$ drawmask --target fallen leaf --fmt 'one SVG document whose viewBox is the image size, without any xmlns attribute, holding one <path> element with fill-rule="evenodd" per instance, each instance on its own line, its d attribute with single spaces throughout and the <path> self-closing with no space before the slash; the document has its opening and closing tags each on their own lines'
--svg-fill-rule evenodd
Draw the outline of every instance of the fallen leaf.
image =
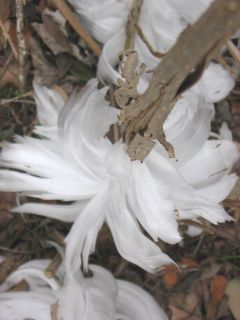
<svg viewBox="0 0 240 320">
<path fill-rule="evenodd" d="M 228 305 L 233 315 L 236 320 L 240 320 L 240 280 L 238 279 L 234 279 L 230 281 L 229 282 L 226 288 L 225 292 L 229 299 L 228 300 Z"/>
<path fill-rule="evenodd" d="M 60 75 L 56 67 L 52 64 L 48 62 L 43 53 L 42 49 L 37 41 L 37 40 L 32 37 L 31 37 L 29 41 L 30 45 L 32 61 L 34 66 L 34 80 L 37 84 L 42 85 L 50 86 L 54 84 L 60 80 Z"/>
<path fill-rule="evenodd" d="M 70 54 L 78 60 L 88 65 L 92 65 L 93 62 L 91 58 L 81 53 L 78 46 L 70 41 L 69 40 L 69 35 L 66 28 L 66 20 L 59 11 L 53 11 L 45 8 L 42 13 L 43 23 L 32 23 L 32 26 L 46 45 L 53 53 L 55 55 L 66 53 Z"/>
<path fill-rule="evenodd" d="M 219 304 L 224 295 L 225 289 L 227 285 L 227 281 L 228 282 L 226 277 L 222 275 L 216 275 L 216 276 L 212 278 L 210 286 L 211 296 L 212 294 L 212 300 L 215 305 Z"/>
<path fill-rule="evenodd" d="M 227 287 L 227 282 L 228 282 L 225 276 L 221 275 L 217 275 L 211 279 L 210 285 L 210 289 L 211 297 L 209 302 L 207 306 L 207 315 L 206 319 L 209 320 L 215 320 L 217 316 L 219 308 L 220 305 L 224 296 L 226 285 Z"/>
<path fill-rule="evenodd" d="M 186 312 L 180 309 L 175 306 L 170 305 L 169 308 L 171 312 L 171 315 L 170 320 L 183 320 L 187 319 L 188 315 Z"/>
<path fill-rule="evenodd" d="M 187 294 L 180 293 L 174 296 L 172 300 L 171 301 L 169 308 L 171 311 L 171 315 L 170 319 L 173 320 L 184 320 L 188 319 L 195 320 L 199 320 L 201 319 L 199 307 L 200 306 L 199 301 L 199 297 L 195 292 L 191 292 Z"/>
<path fill-rule="evenodd" d="M 171 264 L 172 265 L 167 265 L 164 269 L 163 280 L 164 286 L 169 289 L 173 287 L 177 284 L 178 284 L 181 278 L 179 271 L 175 265 Z"/>
<path fill-rule="evenodd" d="M 48 14 L 49 9 L 45 9 L 42 14 L 43 22 L 44 23 L 32 23 L 32 26 L 37 33 L 50 50 L 56 55 L 60 54 L 65 52 L 72 53 L 72 51 L 67 38 L 64 34 L 59 25 L 53 18 L 52 16 Z"/>
</svg>

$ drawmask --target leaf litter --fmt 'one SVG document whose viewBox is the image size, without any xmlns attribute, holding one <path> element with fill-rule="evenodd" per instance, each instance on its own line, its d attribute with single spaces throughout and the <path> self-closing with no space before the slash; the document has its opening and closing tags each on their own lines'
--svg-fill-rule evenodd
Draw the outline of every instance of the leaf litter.
<svg viewBox="0 0 240 320">
<path fill-rule="evenodd" d="M 103 228 L 99 235 L 96 253 L 91 258 L 93 262 L 106 267 L 119 277 L 134 282 L 149 291 L 164 308 L 167 312 L 170 320 L 182 320 L 187 319 L 196 320 L 204 319 L 209 320 L 240 319 L 240 218 L 240 192 L 239 183 L 224 204 L 237 220 L 216 228 L 213 235 L 204 234 L 200 236 L 186 239 L 182 244 L 167 248 L 167 253 L 178 263 L 178 269 L 174 266 L 168 266 L 157 275 L 151 275 L 123 260 L 118 254 L 107 226 Z M 34 10 L 36 17 L 26 15 L 26 22 L 27 28 L 24 35 L 28 42 L 27 75 L 26 93 L 32 90 L 31 84 L 33 80 L 43 85 L 51 86 L 56 85 L 56 89 L 65 97 L 73 91 L 75 87 L 80 87 L 96 74 L 96 61 L 90 52 L 71 28 L 65 18 L 57 11 L 52 11 L 49 1 L 41 0 L 26 4 L 25 10 Z M 16 204 L 16 195 L 9 193 L 0 193 L 0 256 L 4 256 L 4 260 L 0 264 L 0 284 L 6 279 L 7 275 L 24 262 L 36 258 L 53 258 L 56 254 L 55 250 L 46 246 L 44 242 L 53 240 L 59 242 L 68 232 L 70 226 L 50 219 L 28 215 L 24 216 L 14 216 L 9 209 Z M 36 111 L 34 105 L 26 102 L 33 102 L 32 97 L 23 98 L 18 77 L 19 70 L 13 54 L 9 62 L 8 58 L 12 53 L 12 48 L 15 44 L 16 26 L 12 1 L 0 0 L 1 11 L 0 18 L 4 26 L 4 31 L 0 29 L 0 141 L 7 140 L 12 140 L 14 134 L 30 134 L 35 124 Z M 238 82 L 234 91 L 227 99 L 216 105 L 216 116 L 213 128 L 218 128 L 222 122 L 226 121 L 232 130 L 235 141 L 240 142 L 240 119 L 239 115 L 240 107 L 240 83 Z M 7 106 L 1 104 L 6 99 L 10 100 Z M 234 59 L 229 54 L 230 63 L 235 64 Z M 8 33 L 7 39 L 3 32 Z M 73 42 L 73 37 L 79 40 Z"/>
</svg>

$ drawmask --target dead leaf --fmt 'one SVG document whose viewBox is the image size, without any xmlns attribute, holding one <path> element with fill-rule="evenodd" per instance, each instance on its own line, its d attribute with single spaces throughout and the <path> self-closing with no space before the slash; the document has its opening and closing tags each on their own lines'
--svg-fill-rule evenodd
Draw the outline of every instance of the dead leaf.
<svg viewBox="0 0 240 320">
<path fill-rule="evenodd" d="M 171 312 L 171 315 L 170 320 L 184 320 L 188 318 L 188 314 L 184 311 L 176 307 L 177 306 L 170 305 L 169 308 Z"/>
<path fill-rule="evenodd" d="M 90 57 L 81 54 L 79 49 L 77 45 L 69 40 L 69 36 L 66 27 L 66 20 L 59 11 L 53 11 L 45 8 L 42 13 L 43 23 L 33 23 L 32 26 L 46 45 L 52 51 L 55 56 L 60 54 L 67 53 L 71 55 L 77 59 L 77 60 L 82 62 L 87 65 L 92 65 L 93 62 Z"/>
<path fill-rule="evenodd" d="M 216 276 L 212 278 L 210 288 L 211 293 L 212 297 L 212 300 L 215 305 L 219 304 L 224 295 L 225 289 L 227 285 L 227 279 L 225 276 L 221 275 L 216 275 Z"/>
<path fill-rule="evenodd" d="M 170 319 L 173 320 L 184 320 L 188 319 L 195 320 L 199 320 L 201 319 L 200 312 L 198 309 L 199 303 L 199 298 L 197 294 L 193 292 L 191 292 L 187 294 L 180 293 L 175 296 L 174 297 L 171 302 L 169 307 L 172 313 Z"/>
<path fill-rule="evenodd" d="M 217 317 L 218 311 L 224 295 L 226 286 L 227 286 L 227 280 L 225 276 L 221 275 L 217 275 L 211 279 L 210 285 L 210 289 L 211 297 L 208 305 L 207 306 L 207 315 L 206 319 L 209 320 L 215 320 Z"/>
<path fill-rule="evenodd" d="M 37 41 L 37 40 L 32 37 L 29 39 L 31 54 L 32 60 L 34 67 L 34 80 L 37 84 L 42 85 L 50 86 L 58 82 L 61 77 L 56 67 L 52 64 L 48 62 L 43 53 L 42 49 Z"/>
<path fill-rule="evenodd" d="M 44 23 L 32 23 L 32 26 L 37 33 L 41 38 L 50 50 L 56 55 L 67 52 L 72 54 L 72 51 L 67 38 L 60 27 L 59 23 L 55 20 L 54 19 L 52 15 L 48 14 L 49 10 L 45 9 L 42 14 L 43 22 Z"/>
<path fill-rule="evenodd" d="M 233 315 L 236 320 L 240 320 L 240 280 L 238 279 L 234 279 L 230 281 L 229 282 L 226 288 L 225 292 L 229 299 L 228 302 L 229 309 L 230 309 Z"/>
<path fill-rule="evenodd" d="M 179 271 L 175 265 L 171 264 L 172 265 L 167 265 L 164 269 L 163 280 L 164 286 L 169 289 L 175 286 L 180 281 L 181 277 Z"/>
</svg>

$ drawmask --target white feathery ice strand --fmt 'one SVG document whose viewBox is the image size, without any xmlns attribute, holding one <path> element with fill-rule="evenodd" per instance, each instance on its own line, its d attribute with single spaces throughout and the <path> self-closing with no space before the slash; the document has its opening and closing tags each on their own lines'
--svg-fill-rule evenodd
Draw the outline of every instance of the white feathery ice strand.
<svg viewBox="0 0 240 320">
<path fill-rule="evenodd" d="M 164 129 L 168 140 L 173 146 L 176 152 L 176 159 L 169 159 L 166 151 L 158 142 L 143 163 L 130 160 L 121 141 L 113 144 L 105 136 L 111 124 L 117 121 L 118 111 L 107 104 L 105 97 L 107 88 L 97 90 L 97 80 L 92 79 L 79 94 L 74 94 L 55 119 L 56 123 L 45 122 L 47 140 L 28 137 L 16 137 L 16 143 L 6 143 L 0 157 L 0 164 L 3 168 L 0 172 L 0 191 L 18 191 L 30 197 L 51 200 L 71 201 L 71 204 L 49 204 L 29 202 L 15 208 L 14 212 L 32 213 L 74 223 L 66 240 L 66 269 L 69 273 L 77 271 L 82 263 L 84 268 L 88 268 L 88 257 L 94 250 L 98 232 L 105 221 L 110 228 L 118 251 L 124 258 L 148 271 L 154 271 L 164 264 L 171 263 L 171 259 L 159 249 L 157 245 L 142 233 L 140 224 L 155 242 L 160 239 L 170 244 L 178 243 L 181 239 L 178 229 L 178 219 L 191 219 L 197 221 L 198 217 L 202 217 L 214 224 L 231 219 L 219 203 L 227 196 L 235 184 L 237 177 L 230 172 L 239 155 L 234 143 L 220 135 L 214 140 L 207 140 L 210 135 L 211 120 L 214 115 L 213 104 L 206 101 L 196 93 L 189 92 L 179 100 L 164 124 Z M 55 104 L 58 99 L 49 98 L 58 94 L 53 92 L 48 97 L 44 88 L 35 86 L 36 94 L 39 102 L 41 94 L 46 93 L 45 100 L 49 109 L 56 110 Z"/>
<path fill-rule="evenodd" d="M 23 320 L 27 319 L 40 320 L 51 320 L 51 306 L 57 304 L 57 319 L 62 320 L 143 320 L 166 320 L 167 318 L 163 311 L 148 293 L 139 287 L 126 281 L 114 279 L 110 272 L 101 267 L 94 265 L 89 265 L 93 275 L 91 278 L 84 278 L 83 274 L 79 270 L 74 276 L 66 274 L 63 263 L 54 277 L 50 279 L 45 276 L 44 272 L 51 260 L 34 260 L 24 264 L 11 274 L 0 287 L 0 320 Z M 9 289 L 21 281 L 24 280 L 28 283 L 29 290 L 20 292 L 5 292 Z"/>
<path fill-rule="evenodd" d="M 83 24 L 94 36 L 99 42 L 104 43 L 114 35 L 119 29 L 123 28 L 127 20 L 127 16 L 131 5 L 131 1 L 127 0 L 119 0 L 115 1 L 109 0 L 105 0 L 101 1 L 97 0 L 69 0 L 68 2 L 74 7 L 81 20 Z"/>
</svg>

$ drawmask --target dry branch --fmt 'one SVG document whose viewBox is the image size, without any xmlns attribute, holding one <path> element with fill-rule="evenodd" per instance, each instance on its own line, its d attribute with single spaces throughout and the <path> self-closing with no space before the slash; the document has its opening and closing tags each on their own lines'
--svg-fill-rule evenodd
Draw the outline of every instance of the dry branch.
<svg viewBox="0 0 240 320">
<path fill-rule="evenodd" d="M 186 84 L 189 75 L 200 66 L 205 65 L 212 59 L 217 51 L 224 45 L 231 35 L 235 33 L 240 26 L 240 0 L 217 0 L 212 5 L 200 19 L 192 26 L 187 28 L 180 36 L 176 44 L 163 59 L 154 71 L 149 87 L 144 94 L 138 97 L 122 111 L 120 121 L 128 125 L 126 132 L 126 140 L 129 145 L 128 152 L 131 159 L 143 161 L 154 146 L 154 140 L 158 139 L 168 150 L 170 155 L 174 155 L 170 145 L 166 141 L 163 131 L 163 124 L 179 96 L 179 89 L 182 88 L 182 83 Z"/>
<path fill-rule="evenodd" d="M 143 0 L 134 0 L 130 11 L 126 25 L 126 31 L 125 50 L 131 49 L 130 50 L 134 48 L 134 41 L 136 32 L 136 28 L 135 25 L 137 24 L 139 17 L 141 9 L 142 3 L 143 5 Z"/>
<path fill-rule="evenodd" d="M 72 27 L 79 35 L 82 39 L 85 44 L 91 49 L 94 54 L 98 57 L 101 55 L 101 49 L 97 43 L 87 32 L 80 23 L 79 21 L 68 5 L 66 4 L 64 0 L 53 0 L 54 4 L 66 19 Z"/>
</svg>

